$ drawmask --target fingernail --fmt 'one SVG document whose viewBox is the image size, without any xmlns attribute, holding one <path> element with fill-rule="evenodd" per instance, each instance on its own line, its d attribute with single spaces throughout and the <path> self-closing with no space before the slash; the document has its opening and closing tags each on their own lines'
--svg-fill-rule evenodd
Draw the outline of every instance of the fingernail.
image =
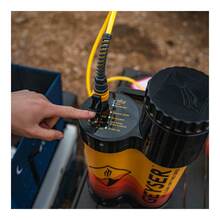
<svg viewBox="0 0 220 220">
<path fill-rule="evenodd" d="M 96 113 L 91 111 L 89 111 L 89 116 L 91 117 L 95 117 Z"/>
<path fill-rule="evenodd" d="M 63 133 L 61 133 L 58 135 L 58 139 L 62 139 L 64 137 Z"/>
</svg>

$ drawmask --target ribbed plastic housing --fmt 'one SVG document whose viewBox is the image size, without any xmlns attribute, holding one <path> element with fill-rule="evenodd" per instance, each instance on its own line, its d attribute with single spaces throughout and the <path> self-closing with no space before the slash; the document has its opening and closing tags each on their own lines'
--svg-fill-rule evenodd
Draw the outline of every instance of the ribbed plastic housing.
<svg viewBox="0 0 220 220">
<path fill-rule="evenodd" d="M 142 135 L 145 139 L 146 148 L 145 152 L 147 157 L 156 163 L 166 167 L 181 167 L 189 164 L 198 156 L 202 148 L 204 142 L 208 134 L 209 124 L 209 83 L 208 76 L 201 72 L 191 68 L 181 67 L 174 67 L 164 69 L 155 74 L 149 82 L 145 94 L 145 104 L 143 108 L 142 115 L 140 122 L 140 128 Z"/>
</svg>

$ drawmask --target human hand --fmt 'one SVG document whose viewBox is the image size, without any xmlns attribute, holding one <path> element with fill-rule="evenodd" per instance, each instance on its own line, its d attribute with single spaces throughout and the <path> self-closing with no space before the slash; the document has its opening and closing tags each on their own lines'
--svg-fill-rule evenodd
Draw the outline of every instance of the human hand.
<svg viewBox="0 0 220 220">
<path fill-rule="evenodd" d="M 85 110 L 81 110 L 68 106 L 56 105 L 52 103 L 42 94 L 27 90 L 19 90 L 21 91 L 11 92 L 11 126 L 13 134 L 30 138 L 36 138 L 44 140 L 50 141 L 63 138 L 63 132 L 53 129 L 52 129 L 60 117 L 66 118 L 83 119 L 89 119 L 94 117 L 96 113 Z"/>
</svg>

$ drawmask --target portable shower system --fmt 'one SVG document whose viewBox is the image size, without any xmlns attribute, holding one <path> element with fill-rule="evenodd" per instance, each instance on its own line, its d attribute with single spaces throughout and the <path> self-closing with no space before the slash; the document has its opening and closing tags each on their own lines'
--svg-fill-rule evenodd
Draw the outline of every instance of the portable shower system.
<svg viewBox="0 0 220 220">
<path fill-rule="evenodd" d="M 188 165 L 194 161 L 199 155 L 208 136 L 208 128 L 209 124 L 208 117 L 208 76 L 201 72 L 191 68 L 183 67 L 173 67 L 164 69 L 160 71 L 152 77 L 148 84 L 144 94 L 144 101 L 140 101 L 139 97 L 117 92 L 110 92 L 108 88 L 108 83 L 118 80 L 123 80 L 136 85 L 140 90 L 144 90 L 136 80 L 123 76 L 116 76 L 107 79 L 105 73 L 107 56 L 110 42 L 112 38 L 112 31 L 117 12 L 109 12 L 99 32 L 90 54 L 87 67 L 86 80 L 86 85 L 89 98 L 83 103 L 83 108 L 91 110 L 96 112 L 96 118 L 89 120 L 80 120 L 80 129 L 82 138 L 84 142 L 84 149 L 88 171 L 88 182 L 91 193 L 94 198 L 101 203 L 109 204 L 123 197 L 128 198 L 132 203 L 141 207 L 152 208 L 158 208 L 163 206 L 169 199 L 176 185 L 180 179 Z M 92 91 L 90 82 L 91 74 L 91 66 L 97 49 L 100 43 L 100 47 L 95 76 L 94 87 Z"/>
</svg>

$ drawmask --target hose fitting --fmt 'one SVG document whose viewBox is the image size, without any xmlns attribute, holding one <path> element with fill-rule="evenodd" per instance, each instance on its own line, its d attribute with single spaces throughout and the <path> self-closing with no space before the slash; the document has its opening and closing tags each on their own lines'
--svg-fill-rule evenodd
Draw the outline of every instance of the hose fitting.
<svg viewBox="0 0 220 220">
<path fill-rule="evenodd" d="M 101 112 L 105 110 L 107 110 L 108 106 L 109 92 L 106 75 L 105 71 L 106 69 L 106 63 L 109 46 L 111 38 L 111 34 L 106 33 L 103 35 L 102 42 L 100 48 L 97 66 L 95 76 L 94 89 L 92 97 L 92 100 L 91 109 L 97 112 Z"/>
</svg>

